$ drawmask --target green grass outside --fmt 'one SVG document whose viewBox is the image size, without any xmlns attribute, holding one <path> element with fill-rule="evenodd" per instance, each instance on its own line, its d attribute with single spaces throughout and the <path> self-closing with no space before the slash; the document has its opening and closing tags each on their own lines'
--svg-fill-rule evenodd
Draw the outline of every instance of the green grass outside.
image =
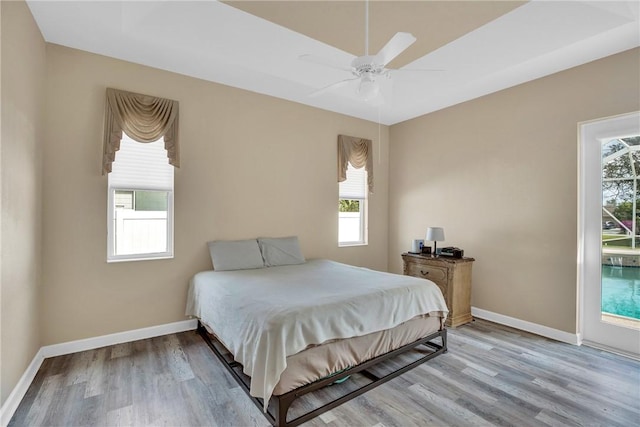
<svg viewBox="0 0 640 427">
<path fill-rule="evenodd" d="M 608 247 L 613 247 L 630 248 L 632 243 L 631 237 L 626 237 L 625 235 L 617 234 L 609 234 L 603 233 L 602 236 L 603 246 Z M 636 247 L 640 247 L 640 237 L 636 236 Z"/>
</svg>

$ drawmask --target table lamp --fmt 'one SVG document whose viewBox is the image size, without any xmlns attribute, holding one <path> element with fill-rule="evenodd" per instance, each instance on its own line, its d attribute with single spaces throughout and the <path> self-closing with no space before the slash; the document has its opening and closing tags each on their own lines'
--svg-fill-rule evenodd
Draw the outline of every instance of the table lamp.
<svg viewBox="0 0 640 427">
<path fill-rule="evenodd" d="M 437 241 L 444 241 L 445 237 L 444 236 L 444 232 L 443 228 L 439 227 L 428 227 L 426 234 L 426 238 L 424 238 L 428 241 L 434 241 L 433 252 L 434 257 L 436 254 Z"/>
</svg>

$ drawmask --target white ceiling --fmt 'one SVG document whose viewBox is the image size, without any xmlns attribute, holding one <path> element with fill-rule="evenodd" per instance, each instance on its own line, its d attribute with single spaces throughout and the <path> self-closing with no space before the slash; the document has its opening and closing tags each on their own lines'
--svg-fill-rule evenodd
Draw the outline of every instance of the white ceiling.
<svg viewBox="0 0 640 427">
<path fill-rule="evenodd" d="M 353 35 L 342 36 L 349 51 L 341 50 L 341 40 L 330 41 L 334 46 L 321 42 L 341 33 L 342 27 L 354 27 L 364 33 L 364 2 L 284 2 L 222 3 L 214 1 L 27 1 L 46 41 L 252 91 L 388 125 L 396 123 L 635 47 L 640 46 L 639 1 L 533 1 L 526 4 L 497 2 L 370 2 L 370 15 L 371 53 L 375 53 L 395 31 L 410 31 L 421 41 L 438 40 L 432 44 L 416 42 L 409 64 L 394 60 L 390 66 L 405 69 L 439 69 L 443 71 L 392 74 L 392 91 L 379 108 L 356 97 L 354 87 L 309 97 L 315 90 L 349 77 L 349 73 L 300 60 L 299 55 L 310 54 L 349 64 L 352 58 L 364 54 L 353 49 Z M 246 9 L 275 22 L 248 13 Z M 313 33 L 317 40 L 302 32 Z M 364 47 L 363 35 L 359 45 Z"/>
</svg>

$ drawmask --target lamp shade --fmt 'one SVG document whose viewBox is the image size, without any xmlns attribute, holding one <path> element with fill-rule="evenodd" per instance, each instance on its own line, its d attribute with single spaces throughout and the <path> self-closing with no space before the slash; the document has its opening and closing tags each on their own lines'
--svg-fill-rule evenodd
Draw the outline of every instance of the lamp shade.
<svg viewBox="0 0 640 427">
<path fill-rule="evenodd" d="M 444 233 L 444 229 L 440 227 L 428 227 L 426 234 L 426 240 L 431 241 L 443 241 L 445 238 Z"/>
</svg>

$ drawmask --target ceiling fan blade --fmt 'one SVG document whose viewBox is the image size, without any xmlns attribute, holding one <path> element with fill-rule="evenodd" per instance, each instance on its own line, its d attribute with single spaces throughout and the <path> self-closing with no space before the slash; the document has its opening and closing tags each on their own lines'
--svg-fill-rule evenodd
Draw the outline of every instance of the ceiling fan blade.
<svg viewBox="0 0 640 427">
<path fill-rule="evenodd" d="M 414 83 L 423 82 L 429 80 L 438 79 L 438 81 L 444 76 L 449 75 L 443 72 L 448 71 L 444 69 L 406 69 L 402 68 L 400 69 L 389 69 L 389 73 L 392 79 L 396 79 L 396 78 L 405 83 L 413 82 Z"/>
<path fill-rule="evenodd" d="M 309 54 L 299 55 L 298 59 L 327 67 L 335 69 L 344 70 L 342 71 L 352 72 L 351 68 L 347 66 L 343 63 L 336 60 Z"/>
<path fill-rule="evenodd" d="M 351 78 L 340 81 L 329 85 L 319 89 L 308 95 L 311 97 L 316 97 L 322 94 L 332 90 L 335 89 L 345 86 L 350 82 L 359 79 L 359 77 L 353 77 L 355 78 Z"/>
<path fill-rule="evenodd" d="M 404 32 L 398 32 L 393 36 L 374 58 L 374 62 L 379 65 L 385 66 L 417 40 L 412 34 Z"/>
<path fill-rule="evenodd" d="M 394 73 L 398 72 L 405 73 L 422 73 L 435 72 L 439 72 L 448 71 L 444 69 L 412 69 L 400 68 L 398 69 L 393 69 L 389 70 Z"/>
<path fill-rule="evenodd" d="M 438 74 L 447 70 L 442 69 L 390 69 L 389 71 L 391 76 L 403 76 L 402 78 L 408 77 L 409 78 L 421 78 L 427 76 L 440 76 L 443 74 Z"/>
</svg>

